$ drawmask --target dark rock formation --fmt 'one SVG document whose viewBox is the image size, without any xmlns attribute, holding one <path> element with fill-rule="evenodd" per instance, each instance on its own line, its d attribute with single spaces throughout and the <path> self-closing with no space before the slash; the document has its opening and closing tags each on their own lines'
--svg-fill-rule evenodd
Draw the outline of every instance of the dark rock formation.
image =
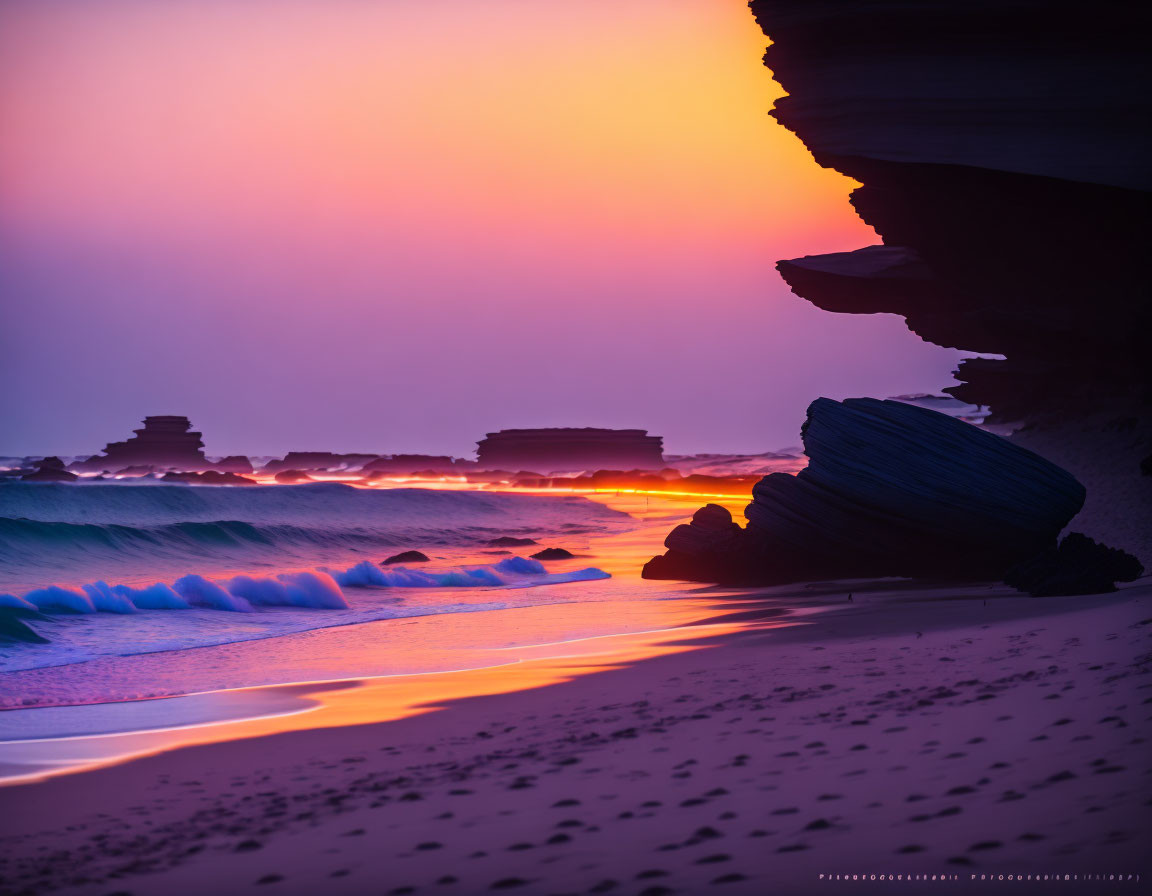
<svg viewBox="0 0 1152 896">
<path fill-rule="evenodd" d="M 414 550 L 408 550 L 389 557 L 382 561 L 379 565 L 384 566 L 405 563 L 430 562 L 430 558 L 421 552 Z"/>
<path fill-rule="evenodd" d="M 158 474 L 156 468 L 150 465 L 135 465 L 123 468 L 115 472 L 116 474 L 114 478 L 157 478 Z"/>
<path fill-rule="evenodd" d="M 205 485 L 237 485 L 248 486 L 257 484 L 254 480 L 229 472 L 222 472 L 215 470 L 202 471 L 204 472 L 180 471 L 169 472 L 160 477 L 164 481 L 174 481 Z"/>
<path fill-rule="evenodd" d="M 399 454 L 378 457 L 362 466 L 361 471 L 365 475 L 373 473 L 404 475 L 422 474 L 431 472 L 438 474 L 457 472 L 461 466 L 451 457 L 414 454 Z"/>
<path fill-rule="evenodd" d="M 698 474 L 683 476 L 676 470 L 664 470 L 658 474 L 647 474 L 640 471 L 625 472 L 617 471 L 596 471 L 578 476 L 562 477 L 532 477 L 515 479 L 512 483 L 518 487 L 541 489 L 595 490 L 602 491 L 615 490 L 660 493 L 693 493 L 705 496 L 735 496 L 750 493 L 752 488 L 761 477 L 756 475 L 742 476 L 717 476 Z"/>
<path fill-rule="evenodd" d="M 364 465 L 379 458 L 374 454 L 342 454 L 330 452 L 313 452 L 291 451 L 284 458 L 268 462 L 262 469 L 262 473 L 274 473 L 287 470 L 294 470 L 312 472 L 341 472 L 358 470 Z"/>
<path fill-rule="evenodd" d="M 68 482 L 78 479 L 77 475 L 66 470 L 64 462 L 57 456 L 49 456 L 36 463 L 37 470 L 20 476 L 23 481 Z"/>
<path fill-rule="evenodd" d="M 274 476 L 274 480 L 278 483 L 285 484 L 294 484 L 305 483 L 314 481 L 312 477 L 300 470 L 295 469 L 281 470 Z"/>
<path fill-rule="evenodd" d="M 1152 369 L 1145 343 L 1152 328 L 1152 304 L 1147 301 L 1146 243 L 1152 211 L 1152 132 L 1146 78 L 1147 12 L 1139 5 L 1108 4 L 1103 10 L 1029 0 L 897 0 L 751 0 L 751 10 L 772 42 L 763 59 L 787 93 L 772 114 L 808 146 L 817 162 L 860 181 L 850 200 L 860 216 L 877 231 L 884 245 L 781 261 L 778 270 L 798 295 L 831 312 L 901 314 L 915 333 L 937 344 L 1005 356 L 964 360 L 956 374 L 961 383 L 946 390 L 967 403 L 991 407 L 990 423 L 1016 423 L 1016 438 L 1069 469 L 1090 487 L 1086 510 L 1095 534 L 1118 540 L 1148 561 L 1152 554 L 1152 491 L 1130 464 L 1152 450 Z M 1108 432 L 1095 417 L 1140 419 L 1132 435 Z M 1108 477 L 1098 473 L 1103 462 L 1112 465 Z"/>
<path fill-rule="evenodd" d="M 213 463 L 213 468 L 220 472 L 236 473 L 242 475 L 248 475 L 254 473 L 254 467 L 249 458 L 241 455 L 223 457 Z"/>
<path fill-rule="evenodd" d="M 643 577 L 651 579 L 679 579 L 716 582 L 733 581 L 754 581 L 757 574 L 746 537 L 746 531 L 733 521 L 730 511 L 718 505 L 709 504 L 696 511 L 689 524 L 678 526 L 665 540 L 666 554 L 652 558 L 643 568 Z"/>
<path fill-rule="evenodd" d="M 669 552 L 645 566 L 644 577 L 764 584 L 814 579 L 882 576 L 945 577 L 962 580 L 997 579 L 1012 565 L 1047 549 L 1084 501 L 1084 487 L 1060 468 L 998 436 L 937 412 L 895 401 L 852 399 L 839 403 L 822 397 L 811 404 L 801 435 L 810 464 L 798 474 L 772 473 L 754 487 L 745 530 L 735 525 L 723 509 L 712 505 L 697 512 L 690 525 L 678 527 L 665 541 Z"/>
<path fill-rule="evenodd" d="M 573 558 L 575 555 L 563 548 L 547 548 L 530 555 L 533 559 L 542 560 L 560 560 Z"/>
<path fill-rule="evenodd" d="M 1010 569 L 1004 578 L 1006 584 L 1035 596 L 1082 595 L 1116 591 L 1115 583 L 1133 581 L 1143 575 L 1143 567 L 1135 557 L 1123 551 L 1104 546 L 1079 533 L 1070 533 L 1060 543 L 1037 556 Z"/>
<path fill-rule="evenodd" d="M 492 433 L 478 443 L 478 466 L 484 469 L 518 469 L 526 471 L 545 472 L 566 470 L 627 469 L 657 469 L 663 466 L 662 438 L 648 435 L 645 430 L 620 430 L 589 428 L 553 428 L 549 429 L 513 429 Z"/>
<path fill-rule="evenodd" d="M 535 539 L 523 537 L 501 536 L 486 542 L 487 546 L 492 547 L 519 547 L 539 544 Z"/>
<path fill-rule="evenodd" d="M 213 467 L 203 453 L 202 433 L 190 431 L 191 424 L 186 416 L 149 416 L 144 419 L 144 428 L 134 430 L 135 436 L 125 441 L 107 444 L 102 455 L 93 456 L 75 465 L 78 469 L 96 472 L 104 471 L 117 472 L 130 467 L 148 467 L 189 471 L 207 470 Z"/>
</svg>

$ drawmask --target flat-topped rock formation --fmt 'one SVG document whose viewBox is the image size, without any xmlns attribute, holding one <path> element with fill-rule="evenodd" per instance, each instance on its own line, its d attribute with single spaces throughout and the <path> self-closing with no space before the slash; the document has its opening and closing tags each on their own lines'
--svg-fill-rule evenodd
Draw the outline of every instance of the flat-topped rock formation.
<svg viewBox="0 0 1152 896">
<path fill-rule="evenodd" d="M 593 428 L 543 428 L 539 429 L 512 429 L 491 433 L 478 443 L 478 466 L 482 469 L 494 469 L 545 472 L 556 471 L 658 469 L 663 466 L 662 438 L 637 429 L 620 430 Z"/>
<path fill-rule="evenodd" d="M 143 428 L 134 430 L 135 436 L 121 442 L 113 442 L 106 445 L 102 454 L 93 456 L 73 466 L 79 470 L 117 472 L 130 467 L 145 467 L 186 471 L 210 470 L 212 466 L 203 453 L 202 433 L 191 431 L 191 424 L 187 416 L 146 416 Z"/>
<path fill-rule="evenodd" d="M 896 401 L 850 399 L 840 403 L 822 397 L 811 404 L 802 435 L 809 466 L 797 474 L 772 473 L 753 488 L 753 502 L 746 508 L 747 528 L 738 527 L 723 508 L 713 505 L 698 511 L 691 524 L 676 528 L 666 540 L 668 553 L 649 562 L 643 574 L 650 578 L 676 578 L 746 584 L 770 584 L 816 579 L 891 576 L 938 577 L 960 580 L 998 579 L 1010 568 L 1055 546 L 1057 535 L 1082 506 L 1085 490 L 1072 476 L 1055 465 L 1001 437 L 941 413 Z"/>
</svg>

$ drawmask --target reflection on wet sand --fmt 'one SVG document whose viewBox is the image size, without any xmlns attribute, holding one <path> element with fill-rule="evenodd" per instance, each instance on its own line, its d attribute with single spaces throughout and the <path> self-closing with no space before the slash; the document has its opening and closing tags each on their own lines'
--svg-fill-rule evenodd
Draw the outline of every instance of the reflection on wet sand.
<svg viewBox="0 0 1152 896">
<path fill-rule="evenodd" d="M 184 747 L 303 730 L 385 722 L 436 710 L 456 700 L 538 688 L 646 659 L 701 648 L 713 637 L 749 627 L 747 623 L 690 624 L 717 615 L 717 602 L 685 600 L 665 609 L 664 616 L 679 627 L 557 641 L 525 647 L 486 650 L 488 666 L 466 670 L 258 687 L 153 700 L 71 707 L 50 707 L 5 712 L 0 729 L 0 773 L 5 783 L 24 782 L 114 764 L 143 756 Z M 100 733 L 74 734 L 80 724 Z"/>
</svg>

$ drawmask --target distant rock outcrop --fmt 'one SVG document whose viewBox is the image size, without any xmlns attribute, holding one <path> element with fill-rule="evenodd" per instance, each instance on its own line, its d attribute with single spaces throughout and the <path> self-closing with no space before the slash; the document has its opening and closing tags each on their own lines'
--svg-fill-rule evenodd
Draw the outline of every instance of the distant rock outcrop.
<svg viewBox="0 0 1152 896">
<path fill-rule="evenodd" d="M 588 428 L 546 428 L 542 429 L 512 429 L 491 433 L 478 443 L 478 466 L 482 469 L 517 470 L 544 473 L 556 471 L 595 470 L 660 469 L 663 465 L 662 438 L 648 435 L 645 430 L 623 430 Z"/>
<path fill-rule="evenodd" d="M 214 469 L 220 472 L 234 473 L 242 475 L 248 475 L 254 473 L 254 467 L 250 460 L 247 456 L 238 455 L 234 456 L 227 456 L 213 462 Z"/>
<path fill-rule="evenodd" d="M 256 485 L 256 481 L 235 473 L 212 470 L 202 472 L 186 471 L 175 471 L 166 473 L 161 477 L 162 481 L 172 481 L 203 485 L 238 485 L 245 486 Z"/>
<path fill-rule="evenodd" d="M 380 474 L 409 475 L 429 472 L 444 474 L 455 472 L 464 466 L 449 456 L 441 456 L 414 454 L 397 454 L 377 457 L 362 466 L 361 473 L 365 475 L 376 473 Z"/>
<path fill-rule="evenodd" d="M 502 536 L 488 540 L 486 543 L 488 547 L 518 547 L 534 545 L 538 544 L 537 540 L 527 537 Z"/>
<path fill-rule="evenodd" d="M 572 558 L 576 556 L 566 549 L 553 547 L 547 548 L 530 555 L 533 559 L 542 560 L 559 560 Z"/>
<path fill-rule="evenodd" d="M 377 459 L 379 455 L 350 453 L 344 454 L 323 451 L 319 452 L 291 451 L 285 457 L 268 462 L 263 468 L 261 472 L 268 474 L 289 470 L 312 472 L 339 472 L 359 470 L 366 464 Z"/>
<path fill-rule="evenodd" d="M 822 397 L 811 404 L 801 435 L 810 463 L 798 474 L 773 473 L 758 482 L 745 513 L 749 525 L 742 530 L 715 504 L 698 511 L 691 524 L 675 529 L 665 542 L 669 552 L 648 562 L 645 577 L 760 584 L 827 578 L 894 576 L 941 577 L 964 580 L 997 579 L 1014 565 L 1054 546 L 1057 535 L 1082 505 L 1085 490 L 1072 476 L 1046 460 L 995 435 L 941 413 L 899 402 L 857 398 L 838 403 Z"/>
<path fill-rule="evenodd" d="M 303 471 L 295 469 L 286 469 L 275 474 L 274 479 L 277 483 L 284 484 L 298 484 L 316 481 L 313 478 Z"/>
<path fill-rule="evenodd" d="M 24 481 L 59 482 L 69 482 L 78 479 L 77 475 L 66 470 L 64 462 L 57 456 L 49 456 L 35 463 L 37 468 L 34 472 L 23 474 L 20 478 Z"/>
<path fill-rule="evenodd" d="M 205 458 L 201 433 L 190 431 L 191 423 L 186 416 L 146 416 L 143 428 L 134 430 L 135 435 L 126 441 L 109 443 L 105 446 L 103 454 L 93 456 L 72 466 L 78 470 L 118 472 L 131 467 L 144 467 L 188 471 L 212 469 L 214 465 Z"/>
<path fill-rule="evenodd" d="M 389 557 L 379 563 L 383 566 L 406 563 L 430 562 L 430 558 L 422 552 L 415 550 L 408 550 Z"/>
</svg>

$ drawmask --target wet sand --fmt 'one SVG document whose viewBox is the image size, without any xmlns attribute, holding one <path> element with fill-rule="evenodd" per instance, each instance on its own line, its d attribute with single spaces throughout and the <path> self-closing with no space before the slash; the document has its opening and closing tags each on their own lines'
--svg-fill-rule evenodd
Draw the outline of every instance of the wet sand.
<svg viewBox="0 0 1152 896">
<path fill-rule="evenodd" d="M 956 588 L 889 583 L 780 588 L 740 599 L 712 594 L 723 629 L 705 630 L 681 650 L 541 658 L 523 690 L 512 681 L 482 697 L 474 679 L 457 700 L 429 693 L 430 711 L 385 722 L 281 733 L 179 749 L 113 766 L 0 790 L 0 890 L 6 893 L 149 894 L 628 893 L 974 892 L 1007 887 L 996 875 L 1074 876 L 1027 884 L 1029 892 L 1141 892 L 1147 881 L 1146 834 L 1152 810 L 1147 732 L 1151 708 L 1152 586 L 1145 580 L 1115 595 L 1037 600 L 987 586 Z M 1092 875 L 1143 876 L 1142 880 L 1095 880 Z M 790 620 L 803 623 L 782 629 L 755 626 Z M 945 875 L 947 880 L 905 880 L 909 875 Z M 904 875 L 900 881 L 869 881 L 871 875 Z M 780 616 L 782 609 L 822 612 Z"/>
</svg>

